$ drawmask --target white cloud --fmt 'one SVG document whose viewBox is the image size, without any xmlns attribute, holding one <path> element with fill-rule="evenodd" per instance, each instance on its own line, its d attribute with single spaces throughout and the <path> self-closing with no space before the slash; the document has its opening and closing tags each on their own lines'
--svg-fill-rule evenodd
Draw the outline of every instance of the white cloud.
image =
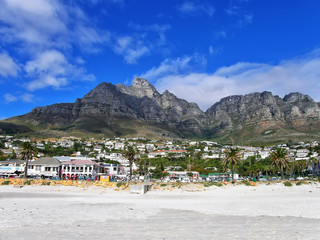
<svg viewBox="0 0 320 240">
<path fill-rule="evenodd" d="M 14 42 L 21 41 L 26 44 L 30 45 L 45 46 L 49 45 L 54 46 L 64 43 L 66 41 L 56 41 L 61 40 L 61 36 L 65 37 L 67 33 L 67 27 L 64 21 L 68 22 L 66 10 L 56 1 L 53 2 L 44 0 L 29 1 L 7 0 L 0 0 L 1 5 L 0 14 L 0 21 L 6 24 L 0 27 L 0 32 L 3 36 L 4 41 L 9 42 Z"/>
<path fill-rule="evenodd" d="M 113 45 L 114 52 L 118 54 L 123 56 L 126 62 L 131 64 L 135 64 L 139 58 L 150 53 L 150 49 L 149 46 L 145 45 L 144 41 L 138 38 L 135 38 L 131 36 L 123 36 L 115 39 L 114 46 Z"/>
<path fill-rule="evenodd" d="M 243 1 L 237 1 L 233 2 L 231 0 L 227 9 L 225 9 L 226 14 L 230 17 L 236 18 L 237 20 L 236 24 L 234 25 L 241 28 L 251 23 L 252 23 L 253 17 L 253 15 L 246 10 L 242 5 Z"/>
<path fill-rule="evenodd" d="M 26 88 L 30 91 L 35 91 L 35 90 L 47 87 L 52 87 L 58 89 L 65 86 L 69 83 L 73 76 L 77 74 L 77 69 L 74 65 L 70 64 L 62 53 L 55 50 L 51 50 L 43 53 L 37 56 L 37 58 L 33 60 L 28 62 L 25 66 L 25 70 L 30 77 L 35 79 L 26 84 Z"/>
<path fill-rule="evenodd" d="M 212 6 L 208 5 L 201 4 L 194 1 L 186 1 L 181 5 L 178 7 L 179 11 L 184 14 L 187 15 L 193 16 L 202 15 L 204 14 L 210 16 L 208 17 L 212 17 L 215 12 L 215 10 Z"/>
<path fill-rule="evenodd" d="M 45 16 L 45 15 L 49 15 L 53 13 L 53 9 L 51 5 L 50 5 L 48 1 L 38 0 L 33 0 L 30 2 L 26 1 L 14 0 L 5 0 L 5 3 L 9 5 L 11 7 L 23 10 L 24 11 L 28 12 Z"/>
<path fill-rule="evenodd" d="M 8 0 L 0 0 L 0 22 L 5 23 L 0 26 L 0 34 L 4 42 L 9 43 L 19 43 L 24 50 L 34 53 L 35 49 L 41 51 L 51 48 L 57 48 L 70 49 L 74 45 L 78 45 L 82 50 L 92 52 L 98 49 L 109 41 L 109 33 L 94 26 L 93 22 L 78 5 L 62 1 L 36 0 L 30 1 Z"/>
<path fill-rule="evenodd" d="M 117 55 L 122 55 L 126 62 L 130 64 L 135 64 L 139 58 L 148 55 L 153 51 L 159 51 L 160 47 L 163 51 L 163 47 L 166 43 L 166 37 L 165 32 L 171 29 L 171 25 L 161 25 L 157 24 L 149 25 L 141 25 L 130 22 L 128 25 L 130 28 L 135 30 L 135 34 L 122 36 L 117 36 L 117 34 L 113 34 L 110 44 Z"/>
<path fill-rule="evenodd" d="M 19 67 L 7 53 L 3 53 L 1 54 L 0 55 L 0 75 L 4 77 L 13 76 L 17 76 L 20 69 Z"/>
<path fill-rule="evenodd" d="M 74 35 L 75 38 L 77 38 L 78 43 L 81 48 L 81 50 L 85 50 L 87 52 L 99 52 L 101 48 L 101 46 L 109 42 L 111 37 L 111 34 L 107 31 L 103 31 L 98 29 L 94 29 L 89 27 L 82 26 L 78 26 L 75 30 Z"/>
<path fill-rule="evenodd" d="M 75 81 L 95 81 L 95 76 L 91 74 L 87 74 L 87 71 L 78 64 L 83 65 L 82 60 L 77 58 L 75 60 L 76 64 L 71 64 L 67 59 L 61 52 L 54 50 L 50 50 L 42 53 L 37 56 L 36 59 L 27 62 L 25 66 L 25 70 L 30 78 L 35 79 L 27 83 L 25 87 L 30 91 L 33 91 L 44 88 L 48 87 L 52 87 L 55 89 L 59 89 L 62 87 L 67 86 L 70 82 Z"/>
<path fill-rule="evenodd" d="M 20 101 L 27 103 L 31 103 L 35 101 L 35 96 L 32 94 L 28 93 L 20 94 L 16 94 L 14 95 L 10 93 L 7 93 L 3 95 L 3 96 L 5 103 L 10 104 L 8 103 Z"/>
<path fill-rule="evenodd" d="M 35 97 L 34 95 L 29 93 L 25 93 L 25 94 L 20 95 L 20 99 L 24 102 L 29 103 L 31 103 L 35 101 Z"/>
<path fill-rule="evenodd" d="M 320 101 L 319 93 L 320 89 L 320 50 L 316 50 L 311 53 L 297 58 L 283 61 L 276 65 L 244 62 L 240 62 L 230 66 L 220 68 L 213 74 L 191 72 L 184 74 L 183 68 L 170 68 L 170 64 L 161 63 L 161 65 L 146 72 L 143 76 L 147 78 L 150 77 L 159 91 L 163 91 L 167 89 L 175 94 L 179 97 L 189 101 L 198 103 L 201 108 L 205 110 L 224 97 L 231 95 L 247 94 L 253 92 L 271 91 L 274 94 L 282 96 L 291 92 L 299 92 L 310 95 L 317 101 Z M 176 60 L 177 64 L 180 61 Z"/>
<path fill-rule="evenodd" d="M 15 63 L 6 53 L 0 54 L 0 76 L 17 76 L 19 73 L 24 75 L 19 79 L 23 79 L 26 83 L 19 85 L 24 85 L 28 90 L 32 91 L 47 87 L 51 87 L 58 89 L 70 83 L 70 80 L 93 80 L 96 78 L 91 74 L 86 74 L 83 63 L 83 59 L 78 56 L 74 58 L 75 64 L 71 64 L 62 52 L 66 53 L 66 56 L 72 56 L 73 48 L 76 47 L 85 52 L 97 52 L 110 40 L 110 36 L 109 32 L 100 30 L 76 3 L 61 1 L 37 0 L 30 1 L 8 0 L 0 0 L 0 36 L 3 45 L 9 46 L 14 43 L 14 48 L 11 48 L 19 58 L 20 63 Z M 19 66 L 24 65 L 24 71 L 19 71 Z"/>
<path fill-rule="evenodd" d="M 196 54 L 193 56 L 187 56 L 179 58 L 173 59 L 165 59 L 158 67 L 154 67 L 141 75 L 141 77 L 142 77 L 149 80 L 150 81 L 157 81 L 157 80 L 169 75 L 174 75 L 183 73 L 186 74 L 196 69 L 202 69 L 206 64 L 206 59 L 203 57 Z"/>
<path fill-rule="evenodd" d="M 18 98 L 15 96 L 9 93 L 5 93 L 3 97 L 4 97 L 4 101 L 7 103 L 15 102 L 18 101 Z"/>
<path fill-rule="evenodd" d="M 212 46 L 210 44 L 209 48 L 209 52 L 210 54 L 214 54 L 214 50 Z"/>
</svg>

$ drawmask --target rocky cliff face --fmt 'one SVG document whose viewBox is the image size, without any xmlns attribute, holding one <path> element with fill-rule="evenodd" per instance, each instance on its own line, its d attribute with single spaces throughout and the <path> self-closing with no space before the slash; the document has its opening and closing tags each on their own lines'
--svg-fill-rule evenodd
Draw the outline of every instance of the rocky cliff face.
<svg viewBox="0 0 320 240">
<path fill-rule="evenodd" d="M 227 97 L 222 99 L 207 110 L 206 113 L 209 119 L 209 127 L 215 127 L 218 131 L 233 130 L 240 130 L 246 127 L 254 127 L 257 133 L 272 129 L 292 129 L 300 131 L 312 130 L 312 125 L 320 122 L 320 109 L 317 103 L 312 100 L 308 95 L 304 95 L 300 93 L 291 93 L 282 98 L 273 95 L 269 92 L 263 92 L 261 93 L 253 93 L 242 96 L 240 95 Z"/>
<path fill-rule="evenodd" d="M 145 121 L 150 123 L 163 124 L 173 127 L 182 132 L 186 130 L 201 134 L 202 125 L 206 116 L 195 103 L 190 103 L 185 100 L 179 98 L 167 91 L 161 95 L 146 79 L 136 78 L 131 86 L 128 87 L 121 84 L 115 85 L 108 83 L 101 83 L 94 89 L 87 94 L 81 99 L 77 99 L 76 103 L 64 104 L 56 104 L 44 107 L 38 107 L 33 109 L 31 113 L 27 114 L 28 118 L 32 118 L 36 116 L 42 116 L 37 120 L 44 122 L 49 122 L 53 124 L 58 124 L 62 121 L 69 123 L 83 119 L 94 118 L 114 119 L 120 117 Z"/>
<path fill-rule="evenodd" d="M 80 121 L 93 119 L 104 123 L 98 127 L 103 127 L 118 119 L 125 119 L 127 127 L 135 121 L 145 122 L 147 124 L 156 124 L 180 135 L 213 138 L 219 136 L 226 137 L 236 135 L 258 136 L 266 132 L 272 133 L 278 131 L 287 134 L 312 131 L 317 134 L 320 123 L 320 105 L 312 100 L 309 96 L 298 93 L 291 93 L 282 98 L 275 96 L 270 92 L 254 93 L 243 95 L 230 96 L 222 99 L 204 112 L 195 103 L 191 103 L 177 97 L 168 91 L 161 94 L 146 80 L 141 78 L 136 78 L 131 86 L 125 86 L 121 84 L 102 83 L 83 97 L 74 103 L 55 104 L 44 107 L 37 107 L 27 114 L 13 119 L 19 119 L 36 124 L 48 124 L 55 126 L 72 124 Z"/>
</svg>

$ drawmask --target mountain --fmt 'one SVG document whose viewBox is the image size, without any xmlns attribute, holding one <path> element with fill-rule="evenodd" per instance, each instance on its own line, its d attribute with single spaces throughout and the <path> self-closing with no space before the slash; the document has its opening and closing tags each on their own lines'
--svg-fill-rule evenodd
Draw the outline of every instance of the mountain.
<svg viewBox="0 0 320 240">
<path fill-rule="evenodd" d="M 13 123 L 22 124 L 34 129 L 38 132 L 54 134 L 54 131 L 65 131 L 95 133 L 110 136 L 116 135 L 121 136 L 136 135 L 176 137 L 193 136 L 201 136 L 203 125 L 206 119 L 205 113 L 201 111 L 197 104 L 187 102 L 186 100 L 180 99 L 168 91 L 161 94 L 146 80 L 141 78 L 135 78 L 132 85 L 128 87 L 121 84 L 115 85 L 105 82 L 100 84 L 81 99 L 77 99 L 75 103 L 67 103 L 55 104 L 44 107 L 37 107 L 27 114 L 5 120 Z"/>
<path fill-rule="evenodd" d="M 168 91 L 161 94 L 146 80 L 141 78 L 135 78 L 131 86 L 126 86 L 121 84 L 101 83 L 82 98 L 78 98 L 75 103 L 64 103 L 35 108 L 29 113 L 1 121 L 0 126 L 4 131 L 19 132 L 25 132 L 42 136 L 58 136 L 68 134 L 91 136 L 95 135 L 104 136 L 138 136 L 179 138 L 183 137 L 203 139 L 213 139 L 228 142 L 230 137 L 234 138 L 238 144 L 255 143 L 262 143 L 293 140 L 315 139 L 319 138 L 320 116 L 320 105 L 307 95 L 299 93 L 291 93 L 282 98 L 275 96 L 270 92 L 254 93 L 243 95 L 230 96 L 222 99 L 204 112 L 200 109 L 196 103 L 191 103 L 176 96 Z"/>
<path fill-rule="evenodd" d="M 230 96 L 222 99 L 209 108 L 206 112 L 208 119 L 208 129 L 207 135 L 225 137 L 231 135 L 239 141 L 255 143 L 258 142 L 286 142 L 291 139 L 295 140 L 314 139 L 319 138 L 320 114 L 319 104 L 307 95 L 299 93 L 291 93 L 285 96 L 283 99 L 278 96 L 274 96 L 271 92 L 264 92 L 260 93 L 253 93 L 242 96 L 243 95 Z"/>
</svg>

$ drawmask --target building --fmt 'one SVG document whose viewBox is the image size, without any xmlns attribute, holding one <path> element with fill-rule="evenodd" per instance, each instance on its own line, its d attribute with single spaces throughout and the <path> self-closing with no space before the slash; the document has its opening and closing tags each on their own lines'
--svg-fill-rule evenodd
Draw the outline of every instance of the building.
<svg viewBox="0 0 320 240">
<path fill-rule="evenodd" d="M 168 155 L 167 151 L 165 150 L 157 150 L 159 151 L 154 151 L 148 154 L 148 158 L 163 157 L 167 157 Z"/>
<path fill-rule="evenodd" d="M 227 173 L 209 173 L 208 176 L 209 180 L 212 181 L 231 181 L 232 177 L 232 173 L 231 171 Z M 235 172 L 234 173 L 234 180 L 238 180 L 239 178 L 239 174 Z"/>
<path fill-rule="evenodd" d="M 93 161 L 89 160 L 79 160 L 78 159 L 74 160 L 65 162 L 62 163 L 61 175 L 63 179 L 75 179 L 90 178 L 95 176 L 99 174 L 99 173 L 103 173 L 103 167 L 101 166 L 97 163 Z"/>
<path fill-rule="evenodd" d="M 61 165 L 60 161 L 54 158 L 48 157 L 42 157 L 38 159 L 33 161 L 30 161 L 28 165 L 28 176 L 36 177 L 37 176 L 44 178 L 53 177 L 60 177 L 60 173 Z"/>
<path fill-rule="evenodd" d="M 5 161 L 0 161 L 0 176 L 7 177 L 13 176 L 17 176 L 24 173 L 25 167 L 25 161 L 23 160 L 9 160 Z"/>
<path fill-rule="evenodd" d="M 168 171 L 170 181 L 171 180 L 177 180 L 183 182 L 189 182 L 191 180 L 195 180 L 199 179 L 199 172 L 193 171 L 188 172 L 189 171 Z M 192 173 L 192 177 L 190 176 L 189 175 L 190 172 Z"/>
<path fill-rule="evenodd" d="M 120 171 L 120 169 L 119 165 L 107 163 L 103 163 L 102 165 L 104 169 L 105 174 L 112 175 L 118 175 Z"/>
</svg>

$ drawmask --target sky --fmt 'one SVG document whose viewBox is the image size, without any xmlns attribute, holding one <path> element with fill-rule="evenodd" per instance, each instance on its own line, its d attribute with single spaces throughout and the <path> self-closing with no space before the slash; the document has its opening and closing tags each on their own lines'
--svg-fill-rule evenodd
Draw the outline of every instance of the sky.
<svg viewBox="0 0 320 240">
<path fill-rule="evenodd" d="M 316 0 L 145 0 L 27 0 L 0 0 L 0 120 L 30 112 L 34 107 L 66 102 L 75 102 L 76 98 L 81 98 L 101 82 L 122 83 L 129 86 L 136 76 L 145 78 L 161 92 L 168 90 L 180 98 L 196 103 L 204 111 L 224 97 L 255 92 L 270 91 L 275 95 L 282 97 L 291 92 L 301 92 L 320 102 L 320 1 Z"/>
</svg>

